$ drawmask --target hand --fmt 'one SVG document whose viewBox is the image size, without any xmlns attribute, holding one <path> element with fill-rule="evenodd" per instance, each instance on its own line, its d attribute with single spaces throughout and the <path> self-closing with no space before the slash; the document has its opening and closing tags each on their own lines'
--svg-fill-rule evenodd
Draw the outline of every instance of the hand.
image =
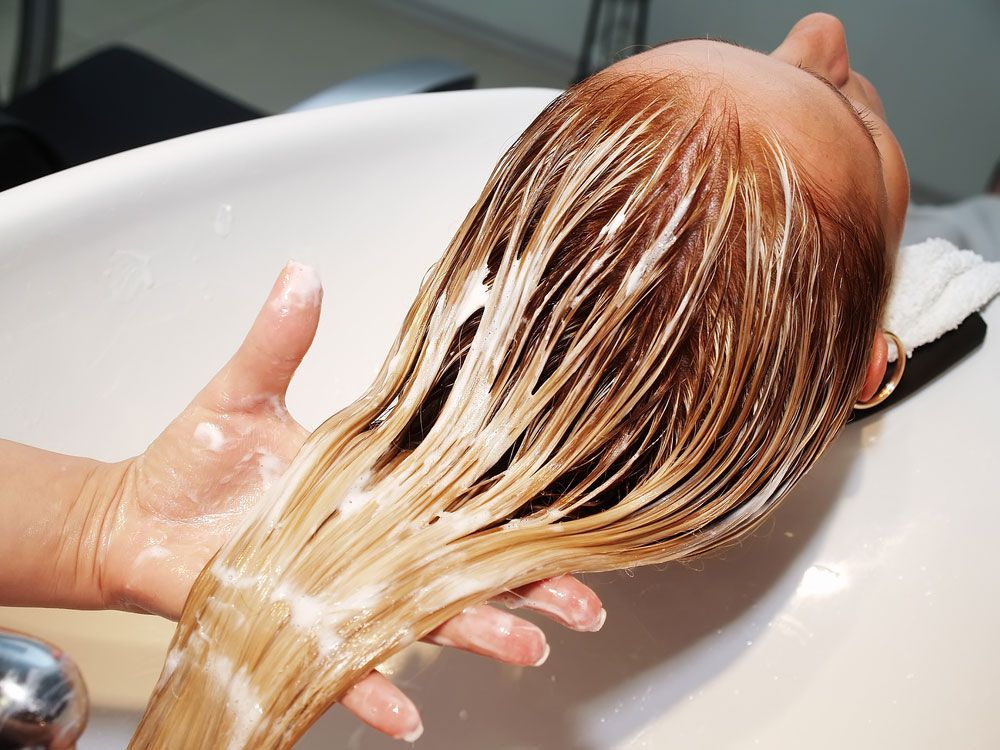
<svg viewBox="0 0 1000 750">
<path fill-rule="evenodd" d="M 282 272 L 238 352 L 141 456 L 114 467 L 114 497 L 106 512 L 98 514 L 102 528 L 97 568 L 98 583 L 106 606 L 145 611 L 178 619 L 187 594 L 199 572 L 281 475 L 305 439 L 308 432 L 290 416 L 283 403 L 290 380 L 312 342 L 319 319 L 322 289 L 314 270 L 291 262 Z M 433 644 L 456 647 L 516 665 L 542 664 L 549 651 L 542 630 L 529 622 L 487 605 L 466 610 L 424 639 Z M 506 597 L 505 602 L 534 609 L 576 630 L 598 630 L 605 616 L 597 594 L 572 577 L 564 576 L 530 585 Z M 395 737 L 413 738 L 421 723 L 415 708 L 405 695 L 375 671 L 344 696 L 343 705 L 372 726 Z"/>
</svg>

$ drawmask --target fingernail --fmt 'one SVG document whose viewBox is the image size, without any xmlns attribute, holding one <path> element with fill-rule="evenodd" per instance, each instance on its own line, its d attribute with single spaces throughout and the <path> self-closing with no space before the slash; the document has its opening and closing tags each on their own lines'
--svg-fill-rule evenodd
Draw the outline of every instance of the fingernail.
<svg viewBox="0 0 1000 750">
<path fill-rule="evenodd" d="M 532 664 L 532 666 L 537 667 L 543 665 L 547 660 L 550 654 L 550 646 L 546 641 L 541 657 L 537 661 Z"/>
<path fill-rule="evenodd" d="M 406 742 L 413 743 L 417 741 L 422 736 L 424 729 L 422 724 L 419 720 L 415 728 L 405 733 L 398 736 L 398 739 Z"/>
<path fill-rule="evenodd" d="M 473 635 L 471 639 L 483 652 L 510 656 L 515 654 L 519 655 L 518 662 L 525 665 L 541 664 L 533 655 L 541 653 L 543 662 L 548 649 L 544 632 L 536 625 L 499 611 L 495 611 L 491 614 L 494 619 L 493 627 Z"/>
<path fill-rule="evenodd" d="M 518 620 L 512 617 L 516 624 L 512 628 L 505 626 L 501 626 L 497 629 L 502 637 L 512 638 L 530 648 L 533 652 L 537 653 L 541 650 L 541 660 L 537 664 L 543 663 L 548 654 L 549 649 L 544 632 L 535 625 Z"/>
<path fill-rule="evenodd" d="M 322 298 L 322 284 L 318 273 L 313 267 L 291 260 L 285 266 L 282 276 L 282 284 L 280 293 L 272 303 L 281 313 L 286 313 L 292 308 L 299 308 L 318 305 Z"/>
<path fill-rule="evenodd" d="M 395 738 L 412 742 L 422 733 L 423 729 L 421 717 L 414 703 L 401 691 L 390 683 L 384 683 L 386 687 L 382 702 L 371 700 L 371 706 L 370 710 L 371 722 L 374 726 L 388 726 L 396 728 L 396 733 L 391 736 Z"/>
<path fill-rule="evenodd" d="M 597 617 L 586 629 L 589 632 L 596 632 L 601 630 L 605 623 L 607 618 L 607 611 L 602 607 Z"/>
</svg>

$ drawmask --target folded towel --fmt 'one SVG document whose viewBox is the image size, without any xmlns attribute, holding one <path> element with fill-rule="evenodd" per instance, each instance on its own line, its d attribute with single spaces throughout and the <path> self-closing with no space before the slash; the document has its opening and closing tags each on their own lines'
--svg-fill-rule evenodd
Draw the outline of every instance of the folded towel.
<svg viewBox="0 0 1000 750">
<path fill-rule="evenodd" d="M 923 242 L 901 248 L 884 321 L 884 328 L 900 336 L 909 357 L 915 348 L 935 340 L 956 327 L 971 314 L 979 310 L 1000 292 L 1000 262 L 988 263 L 971 250 L 960 250 L 945 239 L 932 238 Z M 890 346 L 890 361 L 895 361 L 896 355 Z"/>
</svg>

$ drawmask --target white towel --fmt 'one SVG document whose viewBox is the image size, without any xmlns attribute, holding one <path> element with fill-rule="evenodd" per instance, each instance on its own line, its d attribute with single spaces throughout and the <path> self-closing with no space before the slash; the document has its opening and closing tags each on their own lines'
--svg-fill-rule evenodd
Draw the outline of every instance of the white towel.
<svg viewBox="0 0 1000 750">
<path fill-rule="evenodd" d="M 956 327 L 971 314 L 981 309 L 1000 292 L 1000 262 L 986 262 L 973 251 L 959 249 L 945 239 L 933 238 L 900 249 L 883 327 L 900 337 L 909 357 L 914 348 L 933 341 Z M 890 346 L 890 362 L 897 356 Z"/>
</svg>

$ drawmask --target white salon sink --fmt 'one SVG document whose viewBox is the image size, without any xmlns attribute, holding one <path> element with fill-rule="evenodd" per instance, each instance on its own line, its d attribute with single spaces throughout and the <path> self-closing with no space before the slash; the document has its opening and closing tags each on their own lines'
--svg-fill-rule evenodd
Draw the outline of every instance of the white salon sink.
<svg viewBox="0 0 1000 750">
<path fill-rule="evenodd" d="M 996 462 L 1000 452 L 1000 341 L 992 330 L 982 348 L 914 399 L 845 432 L 763 531 L 721 560 L 593 578 L 610 611 L 606 628 L 594 636 L 548 628 L 553 654 L 540 670 L 508 669 L 464 654 L 414 655 L 397 675 L 422 709 L 426 730 L 418 748 L 601 750 L 612 748 L 888 748 L 1000 748 L 1000 723 L 996 718 L 1000 620 L 995 551 L 1000 509 Z M 426 268 L 444 248 L 499 154 L 556 92 L 536 89 L 423 95 L 270 118 L 172 141 L 92 163 L 0 195 L 0 435 L 55 450 L 115 460 L 140 451 L 232 353 L 285 260 L 293 258 L 317 265 L 328 290 L 319 335 L 290 392 L 289 409 L 310 427 L 359 394 L 381 361 Z M 123 747 L 162 661 L 170 625 L 138 615 L 0 610 L 0 623 L 44 635 L 66 647 L 82 665 L 97 706 L 81 749 Z M 397 748 L 335 708 L 308 734 L 301 748 Z M 996 305 L 985 316 L 1000 331 Z"/>
</svg>

